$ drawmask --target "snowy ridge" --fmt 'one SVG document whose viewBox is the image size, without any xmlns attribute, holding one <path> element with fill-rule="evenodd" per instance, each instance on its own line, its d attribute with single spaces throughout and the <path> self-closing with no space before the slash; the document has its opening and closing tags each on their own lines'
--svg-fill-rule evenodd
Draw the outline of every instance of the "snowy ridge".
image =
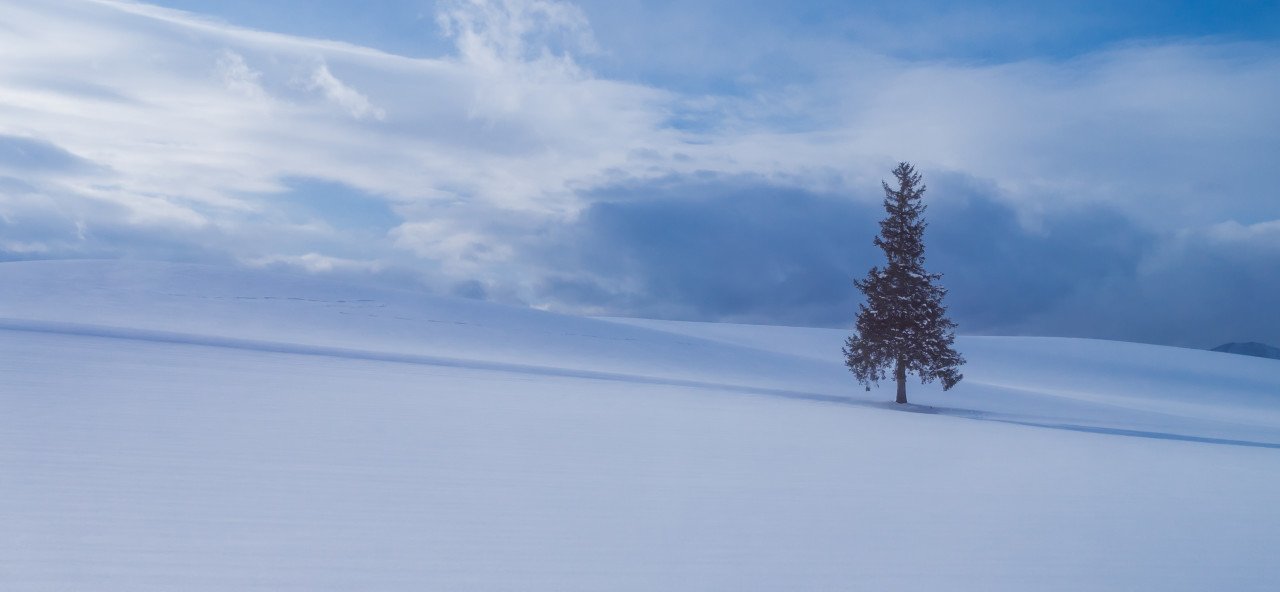
<svg viewBox="0 0 1280 592">
<path fill-rule="evenodd" d="M 1056 338 L 961 337 L 957 345 L 969 360 L 965 381 L 947 394 L 912 383 L 910 414 L 888 403 L 891 384 L 867 393 L 853 384 L 838 355 L 845 331 L 621 319 L 591 319 L 252 271 L 134 262 L 0 263 L 0 589 L 5 590 L 749 590 L 1273 590 L 1280 572 L 1272 557 L 1280 545 L 1280 375 L 1269 360 L 1139 344 Z"/>
<path fill-rule="evenodd" d="M 960 336 L 956 345 L 969 359 L 963 382 L 947 394 L 935 386 L 909 382 L 911 401 L 925 405 L 924 411 L 967 418 L 1004 421 L 1029 425 L 1178 439 L 1221 439 L 1249 445 L 1273 446 L 1280 443 L 1280 375 L 1265 360 L 1228 359 L 1200 350 L 1073 338 Z M 845 382 L 832 391 L 855 400 L 886 401 L 892 385 L 882 385 L 882 393 L 866 393 L 852 384 L 840 362 L 839 347 L 847 332 L 834 330 L 642 320 L 614 319 L 618 322 L 694 336 L 790 355 L 825 361 L 831 374 L 839 374 Z"/>
<path fill-rule="evenodd" d="M 732 388 L 757 394 L 781 394 L 875 406 L 889 397 L 864 391 L 852 382 L 838 352 L 848 331 L 819 329 L 623 319 L 589 319 L 472 301 L 334 283 L 303 276 L 192 265 L 91 261 L 51 261 L 0 264 L 0 326 L 248 349 L 534 373 Z M 958 347 L 969 358 L 964 381 L 950 394 L 932 385 L 910 384 L 911 400 L 930 412 L 971 418 L 1143 434 L 1155 437 L 1232 440 L 1267 445 L 1280 443 L 1280 377 L 1266 360 L 1229 359 L 1199 350 L 1067 338 L 959 337 Z"/>
<path fill-rule="evenodd" d="M 49 261 L 0 264 L 0 317 L 184 334 L 206 338 L 243 339 L 390 353 L 397 353 L 556 368 L 647 374 L 687 379 L 745 375 L 774 386 L 793 384 L 791 377 L 821 372 L 827 365 L 660 331 L 495 304 L 321 281 L 311 277 L 204 266 L 96 261 Z"/>
<path fill-rule="evenodd" d="M 1255 342 L 1236 343 L 1232 342 L 1213 347 L 1210 351 L 1229 353 L 1280 360 L 1280 349 L 1266 344 Z"/>
<path fill-rule="evenodd" d="M 177 345 L 225 348 L 255 352 L 300 355 L 460 368 L 510 373 L 552 376 L 635 383 L 717 389 L 745 393 L 760 394 L 836 402 L 849 402 L 845 397 L 763 388 L 754 386 L 587 370 L 553 366 L 540 366 L 474 359 L 352 349 L 326 346 L 243 339 L 162 331 L 55 322 L 0 318 L 0 331 L 17 331 L 72 336 L 117 339 Z"/>
</svg>

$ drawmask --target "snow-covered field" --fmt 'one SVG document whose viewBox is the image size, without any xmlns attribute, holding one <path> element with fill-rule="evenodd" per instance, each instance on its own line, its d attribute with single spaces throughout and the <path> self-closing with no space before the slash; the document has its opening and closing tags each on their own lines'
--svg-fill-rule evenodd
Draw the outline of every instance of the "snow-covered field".
<svg viewBox="0 0 1280 592">
<path fill-rule="evenodd" d="M 965 381 L 947 394 L 912 383 L 910 411 L 890 405 L 892 384 L 865 393 L 840 364 L 845 331 L 574 317 L 264 273 L 193 266 L 112 262 L 0 263 L 0 591 L 449 590 L 1280 590 L 1280 361 L 1203 351 L 1078 339 L 973 337 L 957 340 L 968 360 Z"/>
</svg>

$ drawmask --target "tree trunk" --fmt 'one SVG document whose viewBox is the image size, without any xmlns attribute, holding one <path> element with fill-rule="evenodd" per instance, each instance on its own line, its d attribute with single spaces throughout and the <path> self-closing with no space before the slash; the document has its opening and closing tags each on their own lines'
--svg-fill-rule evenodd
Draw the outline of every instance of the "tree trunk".
<svg viewBox="0 0 1280 592">
<path fill-rule="evenodd" d="M 896 365 L 895 376 L 897 388 L 896 404 L 907 404 L 906 391 L 906 363 L 902 360 L 898 360 Z"/>
</svg>

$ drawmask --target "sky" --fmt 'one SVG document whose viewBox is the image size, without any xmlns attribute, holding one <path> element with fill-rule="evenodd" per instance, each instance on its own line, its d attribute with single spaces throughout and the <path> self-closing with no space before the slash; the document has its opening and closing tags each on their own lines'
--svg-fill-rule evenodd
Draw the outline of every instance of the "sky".
<svg viewBox="0 0 1280 592">
<path fill-rule="evenodd" d="M 87 258 L 181 261 L 284 270 L 580 314 L 851 328 L 859 296 L 851 282 L 883 257 L 872 245 L 884 180 L 898 161 L 913 162 L 927 183 L 927 267 L 944 275 L 950 311 L 961 333 L 1078 336 L 1204 348 L 1235 340 L 1280 344 L 1280 197 L 1274 177 L 1280 142 L 1280 2 L 836 2 L 471 0 L 255 1 L 0 0 L 0 260 Z"/>
</svg>

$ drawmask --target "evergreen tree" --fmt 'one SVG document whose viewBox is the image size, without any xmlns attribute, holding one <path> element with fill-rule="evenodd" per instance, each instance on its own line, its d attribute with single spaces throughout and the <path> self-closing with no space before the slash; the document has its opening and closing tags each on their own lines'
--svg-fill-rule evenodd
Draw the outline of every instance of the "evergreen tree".
<svg viewBox="0 0 1280 592">
<path fill-rule="evenodd" d="M 859 382 L 868 389 L 886 377 L 886 369 L 892 368 L 897 386 L 897 404 L 906 404 L 906 374 L 915 372 L 924 384 L 939 379 L 945 391 L 963 379 L 958 369 L 965 361 L 953 348 L 955 324 L 946 317 L 946 309 L 942 302 L 947 290 L 936 283 L 942 274 L 930 274 L 924 268 L 923 232 L 927 225 L 922 216 L 927 207 L 920 202 L 926 187 L 920 183 L 921 177 L 909 163 L 902 162 L 892 171 L 898 182 L 896 189 L 882 182 L 885 193 L 884 206 L 888 215 L 880 222 L 880 233 L 873 242 L 884 251 L 887 261 L 885 268 L 873 267 L 864 280 L 855 280 L 855 285 L 864 293 L 866 300 L 859 308 L 856 323 L 856 333 L 848 338 L 844 350 L 846 364 Z"/>
</svg>

